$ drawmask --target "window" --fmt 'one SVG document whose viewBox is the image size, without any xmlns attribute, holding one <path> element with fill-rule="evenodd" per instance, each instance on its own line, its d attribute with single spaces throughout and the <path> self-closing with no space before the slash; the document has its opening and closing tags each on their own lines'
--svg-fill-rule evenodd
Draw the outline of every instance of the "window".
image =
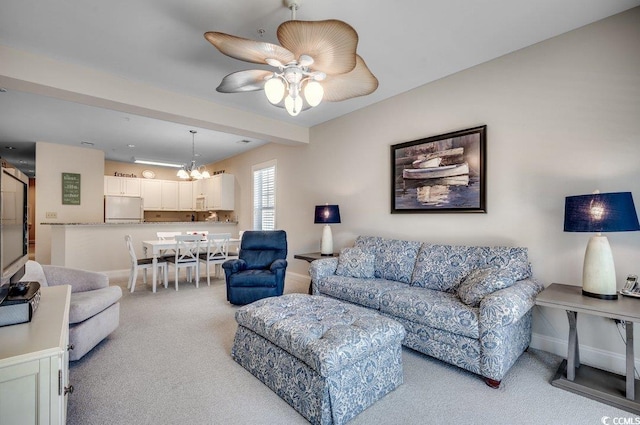
<svg viewBox="0 0 640 425">
<path fill-rule="evenodd" d="M 275 230 L 275 188 L 276 166 L 276 160 L 256 165 L 252 167 L 253 177 L 253 230 Z"/>
</svg>

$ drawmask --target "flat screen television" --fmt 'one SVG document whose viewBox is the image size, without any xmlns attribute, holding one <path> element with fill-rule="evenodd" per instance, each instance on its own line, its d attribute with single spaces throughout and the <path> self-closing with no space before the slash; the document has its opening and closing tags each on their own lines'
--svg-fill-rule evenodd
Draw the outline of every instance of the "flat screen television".
<svg viewBox="0 0 640 425">
<path fill-rule="evenodd" d="M 24 273 L 24 266 L 28 259 L 28 177 L 4 159 L 0 158 L 1 169 L 0 174 L 0 303 L 6 296 L 10 282 L 17 281 Z"/>
</svg>

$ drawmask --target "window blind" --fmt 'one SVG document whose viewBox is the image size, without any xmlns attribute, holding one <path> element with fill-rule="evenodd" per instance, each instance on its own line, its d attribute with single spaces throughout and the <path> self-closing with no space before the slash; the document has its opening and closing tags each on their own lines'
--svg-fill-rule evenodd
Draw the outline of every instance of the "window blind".
<svg viewBox="0 0 640 425">
<path fill-rule="evenodd" d="M 254 170 L 253 175 L 253 226 L 254 230 L 275 230 L 275 175 L 276 167 L 274 165 Z"/>
</svg>

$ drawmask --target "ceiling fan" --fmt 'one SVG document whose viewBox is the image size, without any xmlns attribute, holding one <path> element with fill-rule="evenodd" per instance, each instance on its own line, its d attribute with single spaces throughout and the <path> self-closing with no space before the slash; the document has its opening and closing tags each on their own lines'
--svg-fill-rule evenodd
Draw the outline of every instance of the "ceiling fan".
<svg viewBox="0 0 640 425">
<path fill-rule="evenodd" d="M 277 37 L 281 46 L 269 43 L 251 40 L 219 32 L 206 32 L 203 36 L 222 53 L 233 58 L 253 63 L 270 65 L 278 70 L 247 70 L 235 72 L 225 76 L 216 90 L 222 93 L 234 93 L 263 90 L 271 103 L 286 109 L 290 115 L 295 116 L 302 111 L 318 105 L 323 100 L 335 102 L 370 94 L 378 88 L 378 81 L 368 68 L 363 60 L 356 52 L 359 34 L 348 24 L 339 20 L 309 21 L 297 21 L 294 16 L 302 0 L 286 0 L 287 7 L 291 10 L 292 19 L 281 24 L 277 30 Z"/>
</svg>

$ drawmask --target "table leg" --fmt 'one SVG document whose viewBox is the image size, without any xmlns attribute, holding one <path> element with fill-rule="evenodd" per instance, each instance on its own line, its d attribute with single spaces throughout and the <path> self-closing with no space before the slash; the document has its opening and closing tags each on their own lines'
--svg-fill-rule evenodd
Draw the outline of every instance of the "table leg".
<svg viewBox="0 0 640 425">
<path fill-rule="evenodd" d="M 629 321 L 625 321 L 626 337 L 626 398 L 631 400 L 635 400 L 635 386 L 634 363 L 634 349 L 633 326 L 633 322 Z"/>
<path fill-rule="evenodd" d="M 575 380 L 575 369 L 580 366 L 579 347 L 577 329 L 577 312 L 567 310 L 566 312 L 569 322 L 569 339 L 568 343 L 567 366 L 567 378 L 570 382 Z"/>
</svg>

